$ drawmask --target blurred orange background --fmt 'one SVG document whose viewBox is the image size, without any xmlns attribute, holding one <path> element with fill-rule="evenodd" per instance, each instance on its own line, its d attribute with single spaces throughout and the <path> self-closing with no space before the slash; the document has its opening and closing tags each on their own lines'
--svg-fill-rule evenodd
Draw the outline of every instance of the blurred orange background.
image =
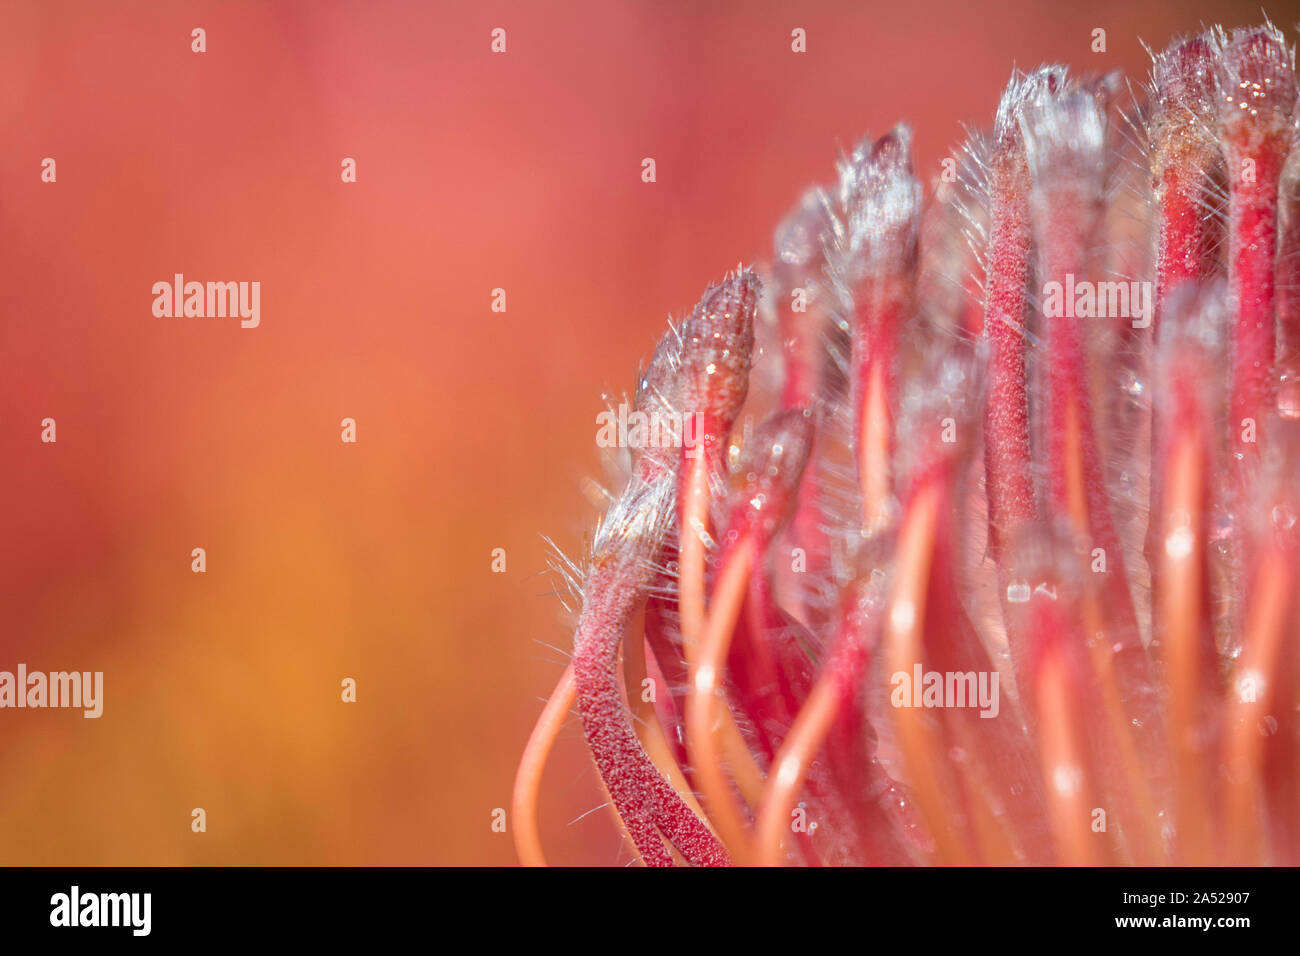
<svg viewBox="0 0 1300 956">
<path fill-rule="evenodd" d="M 98 3 L 6 2 L 0 10 L 0 273 L 6 310 L 0 338 L 0 670 L 103 670 L 104 717 L 57 710 L 0 710 L 0 864 L 506 864 L 515 860 L 509 835 L 492 832 L 492 809 L 507 806 L 516 758 L 563 662 L 569 627 L 547 575 L 544 533 L 575 554 L 593 517 L 580 492 L 583 476 L 598 473 L 595 420 L 603 392 L 622 393 L 666 322 L 736 262 L 770 258 L 771 231 L 807 185 L 828 180 L 839 150 L 903 117 L 915 123 L 919 168 L 931 179 L 968 122 L 987 124 L 1011 69 L 1049 60 L 1146 77 L 1142 37 L 1156 46 L 1203 23 L 1258 21 L 1257 3 L 804 3 Z M 626 862 L 601 801 L 574 718 L 548 770 L 540 812 L 548 854 L 557 863 Z M 152 284 L 180 272 L 197 281 L 261 281 L 261 327 L 241 330 L 237 319 L 154 318 Z M 1285 27 L 1298 18 L 1295 2 L 1268 10 Z M 340 442 L 342 418 L 356 419 L 358 443 Z M 43 418 L 57 419 L 57 444 L 40 442 Z M 340 181 L 342 158 L 356 158 L 357 183 Z M 207 549 L 207 573 L 191 572 L 192 548 Z M 489 51 L 494 27 L 507 30 L 507 53 Z M 57 160 L 57 183 L 40 181 L 42 158 Z M 791 53 L 793 28 L 807 30 L 807 54 Z M 656 159 L 657 183 L 641 183 L 642 158 Z M 340 681 L 357 680 L 357 703 L 341 702 Z M 1090 52 L 1093 29 L 1107 30 L 1107 53 Z M 507 572 L 491 573 L 492 549 L 506 549 Z M 507 312 L 490 311 L 493 288 L 507 290 Z M 206 29 L 206 53 L 191 52 L 192 28 Z M 190 831 L 194 807 L 206 809 L 207 832 Z"/>
</svg>

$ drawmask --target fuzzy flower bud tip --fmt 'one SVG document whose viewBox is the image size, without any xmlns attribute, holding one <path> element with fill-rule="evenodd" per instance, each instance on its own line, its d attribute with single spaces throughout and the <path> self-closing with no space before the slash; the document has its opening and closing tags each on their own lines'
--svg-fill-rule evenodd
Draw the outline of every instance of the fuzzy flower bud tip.
<svg viewBox="0 0 1300 956">
<path fill-rule="evenodd" d="M 735 273 L 707 291 L 681 330 L 682 341 L 683 391 L 684 411 L 701 415 L 708 422 L 717 423 L 718 434 L 725 434 L 746 397 L 754 339 L 753 323 L 761 292 L 761 284 L 756 272 L 746 269 Z"/>
<path fill-rule="evenodd" d="M 1251 148 L 1266 141 L 1282 139 L 1290 135 L 1290 123 L 1297 95 L 1294 68 L 1294 49 L 1286 46 L 1281 32 L 1270 24 L 1259 28 L 1235 30 L 1229 39 L 1219 34 L 1221 53 L 1221 83 L 1220 114 L 1229 143 L 1239 135 L 1245 135 Z"/>
</svg>

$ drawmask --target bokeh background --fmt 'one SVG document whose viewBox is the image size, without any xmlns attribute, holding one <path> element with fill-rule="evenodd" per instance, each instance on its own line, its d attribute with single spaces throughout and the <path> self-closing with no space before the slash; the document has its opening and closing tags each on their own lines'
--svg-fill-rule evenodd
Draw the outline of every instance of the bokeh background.
<svg viewBox="0 0 1300 956">
<path fill-rule="evenodd" d="M 1242 25 L 1260 18 L 1253 2 L 729 2 L 415 3 L 3 2 L 0 23 L 0 669 L 105 671 L 105 715 L 96 721 L 68 711 L 0 710 L 0 864 L 510 864 L 510 836 L 491 832 L 491 810 L 507 806 L 516 757 L 562 665 L 569 627 L 546 575 L 545 533 L 575 553 L 593 516 L 580 489 L 598 467 L 594 425 L 603 392 L 623 392 L 665 323 L 732 265 L 770 257 L 771 230 L 806 185 L 828 179 L 838 150 L 905 117 L 915 123 L 919 167 L 933 177 L 967 122 L 987 123 L 1011 68 L 1051 60 L 1145 77 L 1144 37 L 1155 46 L 1206 21 Z M 589 766 L 575 718 L 549 767 L 541 810 L 548 855 L 557 863 L 626 862 Z M 246 331 L 235 320 L 154 318 L 151 286 L 178 271 L 193 279 L 261 281 L 262 326 Z M 1280 25 L 1300 18 L 1295 1 L 1268 7 Z M 357 159 L 358 183 L 340 182 L 341 158 Z M 57 419 L 57 444 L 40 443 L 42 418 Z M 492 28 L 507 29 L 507 53 L 489 52 Z M 57 184 L 40 182 L 42 158 L 57 159 Z M 358 443 L 340 442 L 342 418 L 357 420 Z M 207 549 L 208 572 L 191 573 L 192 548 Z M 656 158 L 658 182 L 642 184 L 640 161 Z M 207 30 L 207 53 L 190 52 L 192 28 Z M 807 30 L 808 53 L 790 52 L 793 28 Z M 191 833 L 192 808 L 207 810 L 207 833 Z M 1091 30 L 1107 30 L 1107 53 L 1090 52 Z M 507 313 L 489 310 L 495 287 L 507 289 Z M 340 701 L 343 678 L 357 680 L 357 703 Z M 506 549 L 506 573 L 491 573 L 492 549 Z"/>
</svg>

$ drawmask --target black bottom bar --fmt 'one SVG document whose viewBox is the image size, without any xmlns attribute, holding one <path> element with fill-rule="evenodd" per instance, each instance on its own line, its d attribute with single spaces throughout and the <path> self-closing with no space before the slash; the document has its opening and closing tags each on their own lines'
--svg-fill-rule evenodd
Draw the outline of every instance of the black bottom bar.
<svg viewBox="0 0 1300 956">
<path fill-rule="evenodd" d="M 814 945 L 832 939 L 826 933 L 853 932 L 866 944 L 885 935 L 931 944 L 948 940 L 987 943 L 1096 938 L 1184 941 L 1194 935 L 1232 945 L 1262 931 L 1274 939 L 1295 929 L 1296 870 L 1281 869 L 1074 870 L 1070 869 L 738 871 L 650 872 L 400 869 L 16 869 L 0 870 L 0 919 L 7 941 L 23 939 L 97 946 L 102 943 L 291 941 L 298 944 L 416 938 L 447 945 L 464 932 L 483 942 L 532 937 L 551 946 L 595 940 L 674 939 L 764 937 L 773 930 Z M 714 925 L 696 925 L 703 915 Z"/>
</svg>

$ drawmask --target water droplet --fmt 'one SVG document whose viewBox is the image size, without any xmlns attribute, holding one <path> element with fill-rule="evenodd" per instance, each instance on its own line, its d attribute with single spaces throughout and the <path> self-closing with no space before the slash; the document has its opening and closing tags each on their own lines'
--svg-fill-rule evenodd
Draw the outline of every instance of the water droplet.
<svg viewBox="0 0 1300 956">
<path fill-rule="evenodd" d="M 1270 736 L 1276 732 L 1278 728 L 1278 722 L 1273 716 L 1269 715 L 1263 718 L 1259 723 L 1259 729 L 1262 736 Z"/>
<path fill-rule="evenodd" d="M 1140 398 L 1144 392 L 1145 388 L 1144 384 L 1138 376 L 1133 372 L 1129 372 L 1125 377 L 1122 383 L 1123 391 L 1132 398 Z"/>
</svg>

